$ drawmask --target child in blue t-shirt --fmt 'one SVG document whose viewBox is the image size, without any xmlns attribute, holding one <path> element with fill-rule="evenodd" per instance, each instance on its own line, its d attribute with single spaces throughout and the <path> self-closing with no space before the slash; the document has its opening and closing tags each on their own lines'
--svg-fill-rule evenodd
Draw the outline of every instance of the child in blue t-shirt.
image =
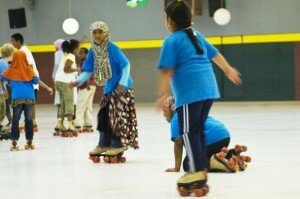
<svg viewBox="0 0 300 199">
<path fill-rule="evenodd" d="M 184 1 L 173 1 L 166 6 L 166 19 L 165 21 L 167 30 L 172 33 L 165 39 L 162 47 L 157 67 L 161 72 L 158 94 L 157 106 L 163 107 L 163 102 L 166 97 L 170 95 L 169 82 L 173 93 L 175 97 L 175 103 L 176 111 L 178 115 L 180 131 L 187 155 L 187 161 L 183 163 L 185 168 L 188 168 L 188 172 L 179 179 L 177 183 L 179 189 L 184 188 L 188 188 L 197 182 L 196 188 L 205 189 L 207 180 L 206 147 L 204 136 L 204 123 L 215 98 L 219 98 L 219 92 L 217 86 L 216 79 L 212 67 L 211 60 L 213 60 L 224 72 L 227 77 L 235 84 L 239 85 L 241 82 L 238 71 L 231 67 L 225 59 L 214 46 L 207 42 L 203 35 L 191 27 L 192 17 L 191 10 Z"/>
<path fill-rule="evenodd" d="M 91 24 L 90 29 L 92 40 L 92 45 L 88 53 L 82 68 L 82 72 L 73 84 L 74 85 L 81 84 L 88 80 L 93 74 L 98 85 L 103 87 L 103 94 L 104 94 L 100 103 L 100 109 L 98 113 L 98 125 L 97 130 L 99 130 L 100 134 L 98 145 L 95 149 L 90 152 L 90 157 L 95 157 L 104 153 L 108 156 L 114 156 L 123 153 L 126 148 L 131 147 L 137 150 L 138 146 L 138 136 L 136 116 L 134 104 L 134 100 L 132 88 L 132 80 L 130 74 L 130 64 L 127 58 L 118 46 L 110 41 L 110 31 L 108 26 L 105 22 L 97 21 Z"/>
</svg>

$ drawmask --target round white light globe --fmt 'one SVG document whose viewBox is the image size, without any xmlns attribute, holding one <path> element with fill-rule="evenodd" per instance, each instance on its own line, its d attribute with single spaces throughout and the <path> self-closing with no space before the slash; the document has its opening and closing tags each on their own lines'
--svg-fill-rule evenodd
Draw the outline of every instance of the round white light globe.
<svg viewBox="0 0 300 199">
<path fill-rule="evenodd" d="M 79 28 L 79 24 L 77 20 L 73 18 L 68 18 L 65 20 L 64 21 L 62 25 L 63 31 L 67 34 L 71 35 L 75 34 L 78 30 Z"/>
<path fill-rule="evenodd" d="M 217 10 L 214 14 L 214 21 L 219 25 L 225 25 L 229 23 L 231 18 L 231 14 L 230 13 L 227 9 L 221 8 Z"/>
</svg>

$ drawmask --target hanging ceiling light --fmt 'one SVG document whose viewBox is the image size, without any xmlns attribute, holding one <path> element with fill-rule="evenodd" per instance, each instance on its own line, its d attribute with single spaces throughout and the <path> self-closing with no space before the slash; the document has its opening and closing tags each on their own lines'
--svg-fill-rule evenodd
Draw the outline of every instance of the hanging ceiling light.
<svg viewBox="0 0 300 199">
<path fill-rule="evenodd" d="M 70 17 L 64 20 L 63 24 L 62 25 L 63 30 L 66 34 L 71 35 L 75 34 L 79 29 L 79 24 L 77 20 L 71 17 L 71 0 L 69 0 L 69 15 Z"/>
<path fill-rule="evenodd" d="M 224 2 L 224 0 L 222 0 L 221 3 L 221 8 L 215 11 L 214 15 L 213 18 L 214 16 L 214 21 L 219 25 L 225 25 L 229 23 L 231 18 L 231 12 L 230 14 L 229 10 L 225 9 Z"/>
</svg>

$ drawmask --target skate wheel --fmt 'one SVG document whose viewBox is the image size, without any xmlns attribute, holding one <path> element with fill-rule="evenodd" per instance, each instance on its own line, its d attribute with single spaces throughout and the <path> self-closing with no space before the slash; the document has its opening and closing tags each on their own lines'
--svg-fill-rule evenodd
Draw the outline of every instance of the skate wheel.
<svg viewBox="0 0 300 199">
<path fill-rule="evenodd" d="M 246 150 L 247 152 L 247 146 L 241 145 L 236 145 L 235 148 L 236 150 L 245 152 Z"/>
<path fill-rule="evenodd" d="M 110 158 L 106 156 L 106 157 L 103 158 L 105 163 L 110 163 Z"/>
<path fill-rule="evenodd" d="M 101 161 L 99 157 L 96 156 L 92 159 L 94 163 L 100 163 L 100 161 Z"/>
<path fill-rule="evenodd" d="M 28 144 L 27 146 L 26 144 L 24 148 L 26 149 L 24 150 L 26 150 L 30 149 L 29 148 Z"/>
<path fill-rule="evenodd" d="M 35 145 L 31 145 L 31 149 L 34 150 L 35 150 Z"/>
<path fill-rule="evenodd" d="M 190 195 L 190 194 L 185 188 L 181 187 L 180 188 L 179 186 L 178 191 L 181 197 L 182 195 L 183 197 L 186 196 Z"/>
<path fill-rule="evenodd" d="M 227 166 L 233 170 L 234 170 L 234 172 L 238 170 L 238 167 L 237 163 L 235 163 L 232 159 L 228 160 L 227 165 Z"/>
<path fill-rule="evenodd" d="M 124 157 L 120 157 L 120 161 L 121 163 L 125 163 L 126 162 L 126 158 Z"/>
<path fill-rule="evenodd" d="M 193 191 L 196 197 L 201 197 L 206 195 L 208 191 L 207 188 L 201 188 L 199 189 L 194 189 L 194 191 Z"/>
<path fill-rule="evenodd" d="M 224 159 L 226 155 L 222 150 L 221 152 L 217 153 L 217 158 L 220 160 Z"/>
<path fill-rule="evenodd" d="M 249 156 L 242 156 L 243 161 L 247 162 L 251 162 L 251 157 Z"/>
<path fill-rule="evenodd" d="M 118 162 L 118 161 L 117 157 L 111 157 L 110 160 L 112 164 L 114 164 Z"/>
<path fill-rule="evenodd" d="M 227 147 L 223 147 L 221 150 L 221 152 L 223 152 L 227 154 L 228 152 L 228 151 Z"/>
<path fill-rule="evenodd" d="M 93 131 L 95 130 L 91 129 L 91 133 L 95 132 Z"/>
</svg>

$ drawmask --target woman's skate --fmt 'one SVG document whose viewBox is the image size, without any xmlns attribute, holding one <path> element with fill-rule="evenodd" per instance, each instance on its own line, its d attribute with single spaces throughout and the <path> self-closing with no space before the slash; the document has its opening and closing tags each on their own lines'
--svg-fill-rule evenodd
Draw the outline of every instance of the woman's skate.
<svg viewBox="0 0 300 199">
<path fill-rule="evenodd" d="M 126 158 L 124 157 L 123 156 L 125 149 L 122 147 L 118 148 L 111 148 L 108 150 L 106 152 L 104 156 L 104 161 L 107 163 L 124 163 L 126 162 Z"/>
<path fill-rule="evenodd" d="M 206 173 L 202 171 L 197 171 L 199 172 L 191 173 L 186 173 L 179 179 L 177 183 L 178 191 L 181 196 L 188 196 L 192 194 L 193 192 L 196 197 L 206 196 L 205 195 L 209 192 L 209 188 L 207 184 L 206 185 L 207 179 Z"/>
<path fill-rule="evenodd" d="M 27 143 L 24 148 L 26 149 L 24 150 L 34 150 L 35 149 L 35 145 L 33 145 L 32 140 L 28 140 Z"/>
<path fill-rule="evenodd" d="M 104 156 L 104 153 L 110 148 L 108 147 L 102 147 L 96 146 L 89 154 L 89 159 L 93 161 L 95 163 L 100 163 L 100 160 L 101 162 L 100 156 Z"/>
<path fill-rule="evenodd" d="M 17 141 L 15 140 L 12 141 L 12 146 L 10 147 L 10 151 L 19 151 L 19 146 L 17 146 Z"/>
</svg>

